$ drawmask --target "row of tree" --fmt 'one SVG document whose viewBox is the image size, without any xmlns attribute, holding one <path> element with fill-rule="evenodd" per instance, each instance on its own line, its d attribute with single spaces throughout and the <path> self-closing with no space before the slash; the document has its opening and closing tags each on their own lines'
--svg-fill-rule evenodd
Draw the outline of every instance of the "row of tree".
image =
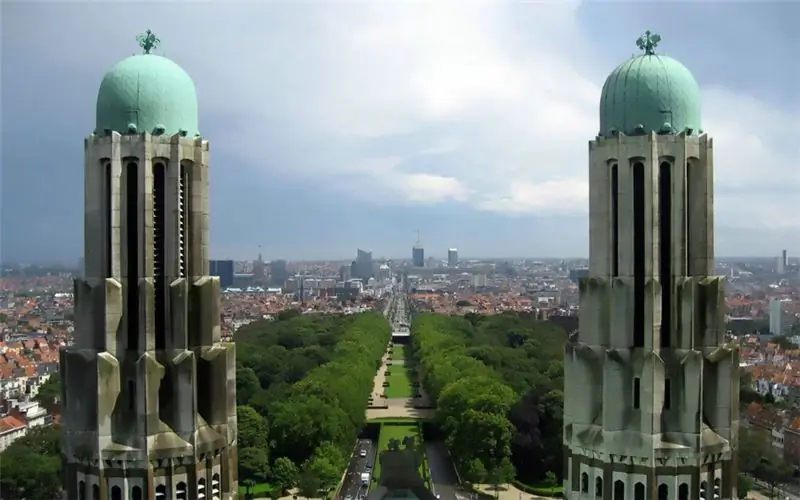
<svg viewBox="0 0 800 500">
<path fill-rule="evenodd" d="M 275 322 L 259 322 L 242 329 L 236 335 L 238 360 L 237 381 L 240 480 L 254 482 L 271 481 L 278 493 L 296 485 L 306 492 L 335 487 L 345 467 L 354 442 L 365 423 L 365 411 L 372 388 L 374 377 L 391 336 L 390 324 L 381 314 L 371 312 L 348 316 L 299 316 Z"/>
<path fill-rule="evenodd" d="M 516 477 L 521 481 L 532 483 L 548 478 L 552 480 L 562 476 L 560 456 L 562 427 L 563 389 L 563 351 L 566 335 L 563 329 L 550 322 L 536 321 L 530 314 L 512 313 L 485 317 L 472 314 L 462 317 L 424 313 L 416 316 L 412 324 L 412 343 L 420 364 L 423 384 L 437 403 L 437 415 L 445 435 L 448 447 L 462 475 L 471 481 L 501 483 Z"/>
<path fill-rule="evenodd" d="M 364 424 L 366 406 L 376 372 L 391 335 L 390 324 L 380 313 L 343 316 L 301 315 L 293 310 L 280 315 L 277 320 L 251 323 L 237 332 L 237 373 L 239 476 L 244 485 L 268 481 L 275 486 L 273 494 L 278 495 L 284 490 L 297 486 L 305 496 L 316 496 L 316 492 L 336 485 L 344 469 L 354 441 Z M 28 435 L 16 441 L 0 455 L 0 498 L 52 499 L 61 490 L 59 429 L 49 426 L 31 430 Z M 48 408 L 60 391 L 59 377 L 55 375 L 40 388 L 38 400 Z"/>
</svg>

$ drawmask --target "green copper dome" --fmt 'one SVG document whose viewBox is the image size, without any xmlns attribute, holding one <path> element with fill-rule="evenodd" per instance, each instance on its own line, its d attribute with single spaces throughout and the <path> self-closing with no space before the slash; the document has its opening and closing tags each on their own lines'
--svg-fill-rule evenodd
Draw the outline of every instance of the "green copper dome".
<svg viewBox="0 0 800 500">
<path fill-rule="evenodd" d="M 693 136 L 701 132 L 701 104 L 699 86 L 690 71 L 678 61 L 669 57 L 655 54 L 654 50 L 660 40 L 659 36 L 648 31 L 637 40 L 637 45 L 645 52 L 621 64 L 607 78 L 603 87 L 600 104 L 600 136 L 611 137 L 615 131 L 630 135 L 639 135 L 651 132 L 663 134 L 679 133 L 690 129 Z"/>
<path fill-rule="evenodd" d="M 173 61 L 161 56 L 150 54 L 151 50 L 159 45 L 159 41 L 150 31 L 139 37 L 139 42 L 146 53 L 129 57 L 116 64 L 104 77 L 98 91 L 96 111 L 96 134 L 103 134 L 105 130 L 113 130 L 122 134 L 146 132 L 171 135 L 184 131 L 190 138 L 198 134 L 198 107 L 195 86 L 189 75 Z"/>
</svg>

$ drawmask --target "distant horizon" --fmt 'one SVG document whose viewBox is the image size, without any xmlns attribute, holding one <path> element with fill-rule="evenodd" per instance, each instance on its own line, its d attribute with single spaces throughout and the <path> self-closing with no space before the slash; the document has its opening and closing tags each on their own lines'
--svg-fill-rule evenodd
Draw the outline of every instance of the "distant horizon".
<svg viewBox="0 0 800 500">
<path fill-rule="evenodd" d="M 589 257 L 577 257 L 573 256 L 565 257 L 543 256 L 485 256 L 481 257 L 467 256 L 463 257 L 459 256 L 459 262 L 470 261 L 518 261 L 522 260 L 529 261 L 587 261 Z M 78 266 L 80 258 L 76 258 L 71 262 L 60 260 L 31 262 L 9 261 L 0 262 L 0 267 L 13 266 L 38 266 L 45 267 L 50 266 L 61 267 L 69 269 Z M 342 258 L 330 258 L 294 259 L 282 257 L 271 259 L 264 259 L 265 263 L 280 260 L 292 263 L 352 262 L 355 258 L 346 257 Z M 715 256 L 716 263 L 735 261 L 768 261 L 778 259 L 781 255 L 755 255 L 751 256 Z M 389 257 L 372 255 L 374 260 L 399 261 L 411 261 L 411 257 Z M 235 262 L 254 262 L 253 258 L 222 258 L 210 258 L 209 260 L 231 260 Z M 430 258 L 446 262 L 447 256 L 426 256 L 426 261 Z M 795 257 L 789 255 L 788 260 L 800 260 L 800 256 Z"/>
</svg>

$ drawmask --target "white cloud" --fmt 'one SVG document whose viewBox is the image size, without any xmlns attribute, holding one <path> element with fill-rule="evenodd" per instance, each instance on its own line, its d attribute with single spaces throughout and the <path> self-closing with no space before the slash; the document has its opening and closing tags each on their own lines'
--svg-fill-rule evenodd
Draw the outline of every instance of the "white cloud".
<svg viewBox="0 0 800 500">
<path fill-rule="evenodd" d="M 629 53 L 614 54 L 585 40 L 576 21 L 577 2 L 510 3 L 499 0 L 448 0 L 376 1 L 365 3 L 336 2 L 237 4 L 236 8 L 202 4 L 192 7 L 193 21 L 184 28 L 172 21 L 151 27 L 164 38 L 166 54 L 185 66 L 196 79 L 203 109 L 232 119 L 228 131 L 212 140 L 238 152 L 254 168 L 273 169 L 383 203 L 436 203 L 455 200 L 481 210 L 513 214 L 586 213 L 588 202 L 587 143 L 597 133 L 597 105 L 603 76 Z M 733 227 L 767 227 L 780 217 L 781 225 L 800 227 L 797 217 L 775 215 L 794 213 L 795 193 L 800 184 L 800 119 L 793 109 L 773 109 L 758 99 L 717 87 L 703 87 L 704 123 L 715 140 L 718 220 Z M 110 45 L 122 44 L 153 17 L 133 7 L 124 15 L 111 15 L 101 9 L 60 21 L 60 32 L 83 33 L 90 24 L 104 40 L 104 61 Z M 60 50 L 56 55 L 74 65 L 87 65 L 89 60 L 82 51 Z M 270 134 L 303 138 L 299 145 L 289 142 L 260 147 Z M 29 43 L 40 43 L 52 52 L 52 39 L 36 37 Z M 113 17 L 119 21 L 111 25 L 100 20 Z M 777 188 L 792 194 L 775 195 Z"/>
<path fill-rule="evenodd" d="M 363 169 L 359 192 L 386 203 L 434 203 L 447 200 L 461 201 L 481 210 L 513 214 L 586 213 L 588 204 L 587 143 L 597 132 L 597 104 L 602 80 L 580 54 L 586 48 L 575 21 L 575 4 L 529 4 L 512 7 L 501 1 L 467 2 L 445 1 L 374 3 L 371 9 L 313 9 L 321 30 L 313 33 L 318 47 L 324 47 L 317 77 L 321 84 L 309 94 L 296 94 L 298 109 L 307 101 L 309 109 L 298 124 L 326 138 L 334 149 L 335 142 L 434 131 L 425 144 L 393 151 L 391 159 L 367 159 L 366 163 L 383 162 L 384 167 Z M 771 109 L 758 100 L 718 88 L 704 88 L 704 122 L 715 139 L 717 189 L 720 209 L 718 220 L 757 227 L 789 207 L 781 199 L 752 199 L 758 209 L 744 210 L 726 203 L 725 189 L 793 183 L 800 184 L 796 162 L 778 140 L 797 136 L 797 122 L 784 110 Z M 352 171 L 352 166 L 332 164 L 315 164 L 313 174 Z M 425 162 L 424 171 L 412 167 L 417 157 L 433 153 L 447 153 L 449 158 Z M 524 40 L 512 19 L 524 9 L 536 12 L 526 19 Z M 616 61 L 611 60 L 604 71 L 610 71 Z"/>
</svg>

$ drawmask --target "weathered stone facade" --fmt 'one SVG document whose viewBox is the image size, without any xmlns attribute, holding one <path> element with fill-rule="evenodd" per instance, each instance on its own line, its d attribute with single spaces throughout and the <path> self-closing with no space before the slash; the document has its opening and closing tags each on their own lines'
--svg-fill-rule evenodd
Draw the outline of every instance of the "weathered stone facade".
<svg viewBox="0 0 800 500">
<path fill-rule="evenodd" d="M 714 276 L 713 234 L 713 139 L 685 133 L 660 135 L 652 132 L 635 136 L 599 137 L 590 143 L 590 276 L 581 280 L 580 332 L 566 344 L 564 421 L 565 471 L 565 496 L 570 499 L 659 500 L 737 499 L 737 468 L 739 364 L 738 345 L 725 343 L 724 278 Z"/>
<path fill-rule="evenodd" d="M 208 275 L 209 221 L 209 142 L 199 138 L 131 133 L 124 135 L 111 131 L 101 136 L 91 135 L 85 142 L 85 278 L 75 281 L 75 343 L 61 352 L 62 398 L 62 447 L 65 500 L 238 499 L 235 364 L 234 344 L 220 342 L 219 279 Z"/>
</svg>

